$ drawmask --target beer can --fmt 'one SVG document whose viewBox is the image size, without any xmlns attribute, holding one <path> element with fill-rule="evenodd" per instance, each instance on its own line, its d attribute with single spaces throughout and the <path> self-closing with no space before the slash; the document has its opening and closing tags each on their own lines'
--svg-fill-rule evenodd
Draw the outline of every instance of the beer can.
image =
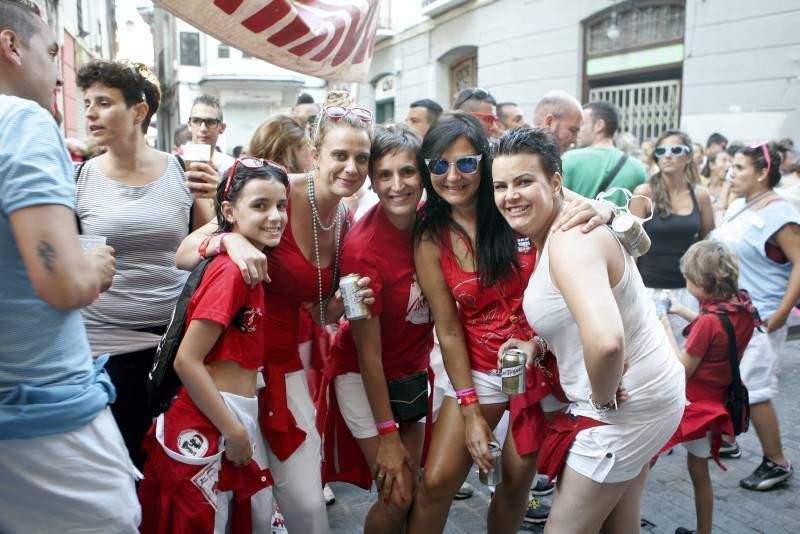
<svg viewBox="0 0 800 534">
<path fill-rule="evenodd" d="M 489 442 L 489 449 L 493 459 L 492 462 L 492 469 L 487 472 L 479 469 L 479 479 L 484 485 L 491 486 L 496 486 L 500 484 L 502 480 L 502 469 L 501 448 L 499 443 L 495 442 Z"/>
<path fill-rule="evenodd" d="M 611 224 L 612 229 L 623 246 L 630 255 L 635 258 L 646 254 L 649 250 L 652 242 L 643 227 L 637 218 L 628 213 L 621 213 L 614 218 Z"/>
<path fill-rule="evenodd" d="M 656 310 L 656 314 L 658 318 L 660 318 L 668 313 L 668 311 L 671 306 L 671 301 L 669 297 L 665 291 L 660 291 L 654 294 L 654 299 Z"/>
<path fill-rule="evenodd" d="M 359 289 L 357 283 L 361 276 L 357 273 L 351 273 L 339 279 L 339 287 L 344 305 L 345 311 L 345 317 L 349 320 L 355 320 L 368 318 L 370 314 L 370 310 L 357 294 Z"/>
<path fill-rule="evenodd" d="M 501 377 L 501 387 L 503 392 L 509 395 L 517 395 L 525 392 L 526 388 L 526 370 L 527 356 L 525 352 L 517 348 L 512 348 L 505 349 L 502 354 Z"/>
</svg>

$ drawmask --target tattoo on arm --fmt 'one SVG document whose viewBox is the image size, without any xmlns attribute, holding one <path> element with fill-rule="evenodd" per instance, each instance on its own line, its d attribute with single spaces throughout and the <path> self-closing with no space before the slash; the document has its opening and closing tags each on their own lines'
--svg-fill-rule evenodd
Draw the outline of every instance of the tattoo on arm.
<svg viewBox="0 0 800 534">
<path fill-rule="evenodd" d="M 56 255 L 56 251 L 49 242 L 42 240 L 37 245 L 37 254 L 41 259 L 43 265 L 48 272 L 53 273 L 55 269 L 54 264 Z"/>
</svg>

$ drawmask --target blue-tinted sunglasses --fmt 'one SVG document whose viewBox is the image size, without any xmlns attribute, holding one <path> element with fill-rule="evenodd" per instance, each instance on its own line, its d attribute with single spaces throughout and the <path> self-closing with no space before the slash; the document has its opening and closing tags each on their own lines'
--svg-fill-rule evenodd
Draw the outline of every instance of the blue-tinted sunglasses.
<svg viewBox="0 0 800 534">
<path fill-rule="evenodd" d="M 690 147 L 683 145 L 663 145 L 655 148 L 654 153 L 655 157 L 659 158 L 669 155 L 676 157 L 681 155 L 690 153 L 691 151 Z"/>
<path fill-rule="evenodd" d="M 442 175 L 447 174 L 451 166 L 455 166 L 458 171 L 464 174 L 471 174 L 477 172 L 479 163 L 482 158 L 481 154 L 471 156 L 463 156 L 452 162 L 440 158 L 432 159 L 424 159 L 429 170 L 432 175 Z"/>
</svg>

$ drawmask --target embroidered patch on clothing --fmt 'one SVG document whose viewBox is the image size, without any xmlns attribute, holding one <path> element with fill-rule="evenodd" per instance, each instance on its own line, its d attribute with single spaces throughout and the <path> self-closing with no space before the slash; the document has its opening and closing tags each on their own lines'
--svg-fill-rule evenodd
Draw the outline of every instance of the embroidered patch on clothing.
<svg viewBox="0 0 800 534">
<path fill-rule="evenodd" d="M 209 448 L 209 440 L 201 433 L 193 429 L 188 429 L 181 432 L 177 439 L 177 451 L 184 456 L 196 458 L 201 458 L 205 456 Z"/>
</svg>

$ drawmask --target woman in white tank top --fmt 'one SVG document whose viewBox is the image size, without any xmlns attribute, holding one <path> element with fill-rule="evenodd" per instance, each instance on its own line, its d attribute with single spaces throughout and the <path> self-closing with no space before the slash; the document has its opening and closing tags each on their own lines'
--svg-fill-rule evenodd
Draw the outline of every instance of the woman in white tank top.
<svg viewBox="0 0 800 534">
<path fill-rule="evenodd" d="M 608 229 L 585 233 L 577 229 L 551 234 L 551 227 L 561 211 L 563 197 L 559 151 L 551 136 L 542 129 L 515 130 L 500 139 L 492 169 L 496 205 L 513 229 L 532 239 L 540 256 L 525 293 L 523 307 L 527 319 L 556 356 L 562 387 L 569 401 L 568 414 L 556 419 L 575 437 L 566 454 L 563 470 L 559 467 L 550 475 L 558 474 L 558 489 L 545 532 L 580 533 L 604 531 L 618 533 L 639 532 L 640 497 L 646 481 L 649 462 L 673 434 L 680 421 L 684 404 L 685 373 L 670 348 L 633 261 Z M 538 341 L 511 340 L 501 347 L 516 346 L 528 352 L 529 362 L 538 351 Z M 624 402 L 616 403 L 618 389 L 625 392 Z M 547 458 L 547 443 L 539 455 Z"/>
</svg>

